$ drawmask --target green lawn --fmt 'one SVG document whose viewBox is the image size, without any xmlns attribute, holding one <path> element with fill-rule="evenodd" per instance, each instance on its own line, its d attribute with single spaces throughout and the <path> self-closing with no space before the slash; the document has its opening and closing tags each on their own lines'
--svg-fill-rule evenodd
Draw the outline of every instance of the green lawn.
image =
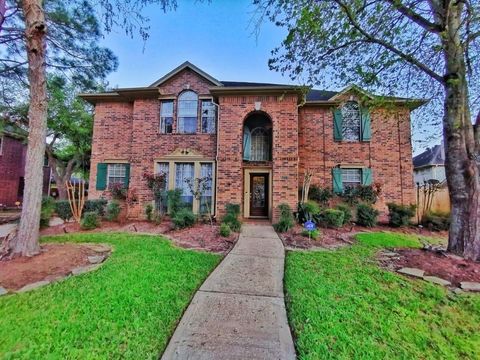
<svg viewBox="0 0 480 360">
<path fill-rule="evenodd" d="M 46 238 L 42 241 L 101 242 L 113 244 L 115 250 L 103 266 L 95 272 L 79 276 L 27 293 L 0 298 L 0 358 L 47 359 L 156 359 L 162 352 L 177 323 L 196 290 L 220 260 L 220 256 L 175 248 L 155 235 L 104 234 L 82 234 Z"/>
<path fill-rule="evenodd" d="M 289 320 L 294 331 L 299 359 L 480 359 L 480 295 L 451 296 L 442 287 L 411 279 L 380 269 L 372 257 L 381 247 L 420 246 L 419 242 L 412 236 L 384 233 L 358 234 L 359 244 L 335 251 L 315 252 L 289 252 L 287 256 L 285 279 Z"/>
</svg>

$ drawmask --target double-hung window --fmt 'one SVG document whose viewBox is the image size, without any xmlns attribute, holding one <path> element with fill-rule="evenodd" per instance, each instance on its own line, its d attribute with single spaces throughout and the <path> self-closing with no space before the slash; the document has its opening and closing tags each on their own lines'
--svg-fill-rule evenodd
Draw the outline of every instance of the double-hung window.
<svg viewBox="0 0 480 360">
<path fill-rule="evenodd" d="M 194 180 L 194 163 L 175 163 L 175 189 L 181 189 L 182 191 L 181 199 L 184 204 L 192 208 L 193 204 L 193 195 L 190 190 L 189 183 L 191 184 Z"/>
<path fill-rule="evenodd" d="M 201 163 L 200 167 L 201 177 L 204 181 L 202 185 L 202 189 L 203 191 L 200 197 L 200 205 L 199 203 L 200 209 L 199 213 L 204 214 L 212 211 L 212 180 L 213 176 L 212 169 L 213 168 L 212 163 Z"/>
<path fill-rule="evenodd" d="M 158 211 L 162 214 L 166 213 L 168 209 L 168 205 L 167 192 L 169 188 L 169 162 L 162 162 L 157 164 L 157 175 L 164 175 L 164 185 L 162 189 L 158 189 L 158 193 L 154 194 L 155 196 L 155 206 Z"/>
<path fill-rule="evenodd" d="M 198 97 L 196 93 L 192 91 L 185 91 L 179 95 L 178 100 L 178 119 L 177 123 L 178 131 L 180 133 L 192 134 L 197 132 L 197 128 Z"/>
<path fill-rule="evenodd" d="M 165 101 L 161 101 L 160 114 L 160 133 L 172 133 L 173 123 L 173 106 L 174 102 L 171 100 L 167 100 Z"/>
<path fill-rule="evenodd" d="M 115 164 L 111 163 L 113 164 L 108 164 L 107 171 L 107 186 L 110 186 L 117 183 L 124 185 L 126 181 L 126 164 L 121 164 L 119 163 Z"/>
<path fill-rule="evenodd" d="M 355 187 L 362 184 L 362 169 L 360 168 L 343 168 L 341 169 L 342 173 L 342 183 L 344 187 Z"/>
<path fill-rule="evenodd" d="M 216 129 L 216 107 L 211 100 L 202 100 L 201 116 L 202 128 L 202 133 L 215 133 Z"/>
</svg>

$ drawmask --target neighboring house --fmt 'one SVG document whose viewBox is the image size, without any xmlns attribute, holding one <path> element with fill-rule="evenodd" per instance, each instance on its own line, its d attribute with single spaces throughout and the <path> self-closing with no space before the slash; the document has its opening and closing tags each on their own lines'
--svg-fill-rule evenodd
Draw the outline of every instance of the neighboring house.
<svg viewBox="0 0 480 360">
<path fill-rule="evenodd" d="M 279 218 L 278 204 L 287 203 L 295 210 L 298 200 L 298 193 L 306 168 L 314 170 L 313 183 L 341 192 L 348 185 L 380 183 L 384 189 L 377 207 L 385 212 L 387 202 L 407 204 L 414 203 L 414 191 L 410 126 L 410 111 L 424 103 L 402 98 L 382 97 L 384 106 L 368 109 L 365 105 L 379 98 L 351 85 L 341 92 L 311 90 L 304 99 L 303 92 L 296 86 L 245 82 L 219 81 L 190 63 L 186 62 L 149 86 L 138 88 L 123 88 L 100 94 L 82 94 L 81 97 L 95 105 L 94 133 L 93 137 L 89 197 L 97 198 L 106 194 L 109 184 L 119 182 L 136 190 L 139 201 L 130 212 L 133 217 L 143 217 L 145 204 L 154 200 L 142 175 L 146 172 L 163 172 L 167 174 L 167 189 L 179 188 L 183 190 L 183 201 L 190 203 L 194 212 L 198 212 L 206 200 L 210 201 L 212 212 L 221 217 L 228 202 L 241 204 L 243 218 Z M 190 195 L 185 179 L 212 176 L 210 186 L 201 202 Z"/>
<path fill-rule="evenodd" d="M 14 124 L 6 123 L 0 131 L 0 206 L 14 206 L 17 201 L 21 203 L 23 199 L 25 168 L 25 162 L 27 146 L 26 143 L 27 132 Z M 50 168 L 44 165 L 43 174 L 44 184 L 43 193 L 47 194 L 50 172 Z"/>
<path fill-rule="evenodd" d="M 444 148 L 443 143 L 439 145 L 435 145 L 433 148 L 428 148 L 423 152 L 413 158 L 414 174 L 414 182 L 421 185 L 425 182 L 432 179 L 437 180 L 442 183 L 446 180 L 445 169 L 445 152 Z"/>
</svg>

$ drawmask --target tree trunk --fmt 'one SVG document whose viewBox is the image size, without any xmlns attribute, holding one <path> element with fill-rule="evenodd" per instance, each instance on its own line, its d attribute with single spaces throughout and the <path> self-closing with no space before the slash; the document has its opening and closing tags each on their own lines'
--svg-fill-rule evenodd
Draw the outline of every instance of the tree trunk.
<svg viewBox="0 0 480 360">
<path fill-rule="evenodd" d="M 445 164 L 451 204 L 451 223 L 449 233 L 448 250 L 472 260 L 480 260 L 480 177 L 478 163 L 478 146 L 472 123 L 468 105 L 468 89 L 466 77 L 466 68 L 464 58 L 464 50 L 459 37 L 461 6 L 452 6 L 453 10 L 448 18 L 447 33 L 443 39 L 445 51 L 446 74 L 444 86 L 445 90 L 445 111 L 443 121 L 446 159 Z"/>
<path fill-rule="evenodd" d="M 52 174 L 56 184 L 58 192 L 58 197 L 60 200 L 64 200 L 68 199 L 67 194 L 67 188 L 65 183 L 70 180 L 76 163 L 76 159 L 70 159 L 66 165 L 62 161 L 58 162 L 56 158 L 54 157 L 50 147 L 50 144 L 47 148 L 47 153 L 49 165 L 52 170 Z"/>
<path fill-rule="evenodd" d="M 26 47 L 29 67 L 30 98 L 29 115 L 29 132 L 25 171 L 25 186 L 20 224 L 18 233 L 12 244 L 12 253 L 27 256 L 31 256 L 39 252 L 39 229 L 43 179 L 43 165 L 45 153 L 45 145 L 47 122 L 47 101 L 45 60 L 46 52 L 46 24 L 41 0 L 24 0 L 22 4 L 25 20 Z"/>
</svg>

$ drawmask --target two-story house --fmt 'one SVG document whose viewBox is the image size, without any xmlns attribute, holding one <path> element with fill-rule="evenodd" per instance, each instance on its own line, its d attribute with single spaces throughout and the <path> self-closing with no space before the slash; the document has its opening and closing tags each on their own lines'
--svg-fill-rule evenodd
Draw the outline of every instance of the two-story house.
<svg viewBox="0 0 480 360">
<path fill-rule="evenodd" d="M 383 190 L 378 208 L 384 212 L 387 202 L 409 204 L 414 202 L 414 192 L 410 127 L 410 111 L 421 105 L 421 101 L 398 98 L 373 96 L 352 85 L 341 92 L 310 90 L 306 95 L 299 87 L 287 85 L 226 81 L 219 81 L 190 63 L 186 62 L 148 86 L 137 88 L 120 88 L 110 92 L 80 95 L 95 106 L 94 129 L 89 197 L 94 198 L 102 196 L 112 182 L 121 182 L 137 191 L 139 202 L 131 212 L 133 217 L 142 217 L 145 204 L 154 200 L 143 176 L 145 172 L 162 172 L 167 174 L 167 189 L 182 188 L 183 200 L 189 203 L 194 212 L 200 212 L 207 200 L 214 215 L 222 215 L 227 202 L 241 204 L 243 218 L 278 219 L 278 204 L 285 203 L 296 209 L 299 191 L 306 168 L 314 171 L 313 183 L 341 192 L 344 187 L 359 184 L 381 183 Z M 211 181 L 201 200 L 193 198 L 185 180 L 210 176 Z"/>
</svg>

